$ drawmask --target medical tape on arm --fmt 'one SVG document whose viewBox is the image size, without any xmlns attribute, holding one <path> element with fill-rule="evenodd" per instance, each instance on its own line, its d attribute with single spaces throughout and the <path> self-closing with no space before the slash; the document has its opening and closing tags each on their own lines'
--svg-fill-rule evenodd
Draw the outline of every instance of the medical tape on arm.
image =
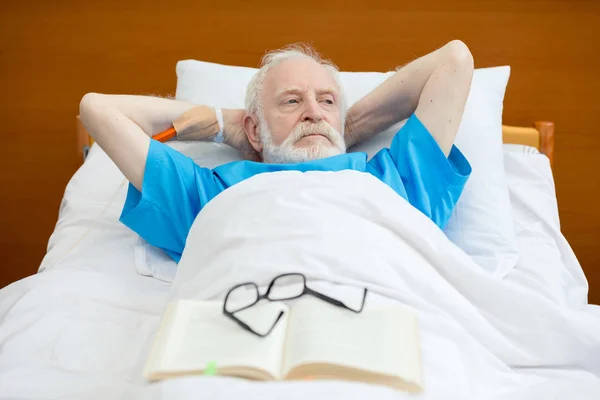
<svg viewBox="0 0 600 400">
<path fill-rule="evenodd" d="M 225 142 L 224 141 L 224 128 L 223 115 L 222 110 L 219 108 L 215 110 L 217 120 L 219 128 L 219 131 L 214 139 L 214 142 L 221 143 Z"/>
<path fill-rule="evenodd" d="M 173 121 L 173 126 L 177 133 L 177 140 L 205 140 L 214 137 L 215 142 L 219 136 L 223 138 L 223 131 L 222 112 L 220 108 L 216 110 L 211 107 L 202 105 L 191 108 Z"/>
</svg>

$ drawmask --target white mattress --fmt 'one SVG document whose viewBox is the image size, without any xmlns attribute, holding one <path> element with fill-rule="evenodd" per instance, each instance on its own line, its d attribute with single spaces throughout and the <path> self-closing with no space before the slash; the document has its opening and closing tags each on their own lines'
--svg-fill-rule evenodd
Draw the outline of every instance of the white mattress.
<svg viewBox="0 0 600 400">
<path fill-rule="evenodd" d="M 185 398 L 191 394 L 205 398 L 338 398 L 405 398 L 394 392 L 366 385 L 337 382 L 289 383 L 262 384 L 222 378 L 178 379 L 159 385 L 146 385 L 140 375 L 144 354 L 170 293 L 170 285 L 159 280 L 138 275 L 136 264 L 136 248 L 139 244 L 137 236 L 116 222 L 124 200 L 125 188 L 119 189 L 113 202 L 105 211 L 106 201 L 91 186 L 77 195 L 77 204 L 63 204 L 62 213 L 70 213 L 86 223 L 58 228 L 49 244 L 49 252 L 41 267 L 42 272 L 0 290 L 0 398 L 79 399 L 147 398 Z M 587 283 L 578 262 L 560 231 L 553 181 L 547 160 L 544 156 L 512 150 L 505 151 L 506 168 L 521 254 L 519 263 L 506 279 L 542 294 L 550 302 L 578 312 L 600 316 L 598 307 L 586 305 Z M 578 368 L 547 366 L 543 368 L 513 368 L 513 372 L 529 382 L 516 394 L 499 386 L 490 398 L 547 398 L 600 399 L 600 379 L 595 372 Z M 100 213 L 104 216 L 84 238 L 79 240 Z M 600 356 L 598 348 L 590 348 L 590 356 Z M 86 204 L 89 212 L 81 212 L 80 204 Z M 443 385 L 452 385 L 451 375 Z M 117 188 L 114 180 L 107 184 Z M 79 186 L 90 184 L 84 181 Z"/>
</svg>

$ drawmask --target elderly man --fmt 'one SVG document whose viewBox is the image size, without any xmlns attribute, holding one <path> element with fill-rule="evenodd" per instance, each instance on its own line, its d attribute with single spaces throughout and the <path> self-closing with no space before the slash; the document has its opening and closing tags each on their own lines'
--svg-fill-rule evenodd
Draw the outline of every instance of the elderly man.
<svg viewBox="0 0 600 400">
<path fill-rule="evenodd" d="M 191 226 L 201 209 L 214 197 L 231 186 L 260 173 L 290 170 L 303 171 L 337 171 L 351 169 L 371 174 L 384 182 L 443 229 L 471 171 L 469 164 L 453 143 L 463 112 L 473 73 L 473 59 L 466 45 L 459 41 L 452 41 L 441 48 L 406 65 L 348 110 L 344 107 L 343 92 L 336 67 L 310 49 L 294 46 L 266 54 L 260 69 L 248 85 L 245 110 L 217 110 L 184 102 L 153 97 L 88 94 L 81 100 L 80 111 L 82 122 L 100 146 L 116 164 L 131 183 L 120 220 L 153 245 L 164 249 L 174 260 L 179 261 Z M 220 166 L 212 170 L 198 166 L 189 158 L 163 144 L 151 139 L 153 135 L 175 125 L 180 139 L 211 140 L 216 135 L 258 161 L 240 161 Z M 368 161 L 366 153 L 346 153 L 346 147 L 359 142 L 407 118 L 407 122 L 395 136 L 389 149 L 384 149 Z"/>
</svg>

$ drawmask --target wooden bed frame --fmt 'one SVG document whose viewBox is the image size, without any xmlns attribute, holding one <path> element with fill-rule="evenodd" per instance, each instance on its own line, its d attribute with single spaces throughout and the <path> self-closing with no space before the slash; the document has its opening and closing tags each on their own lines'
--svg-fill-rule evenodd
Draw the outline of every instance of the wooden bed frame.
<svg viewBox="0 0 600 400">
<path fill-rule="evenodd" d="M 554 123 L 545 121 L 535 121 L 532 127 L 523 127 L 502 125 L 503 142 L 506 144 L 516 144 L 527 145 L 535 148 L 549 158 L 551 166 L 553 165 L 554 149 Z M 77 156 L 82 164 L 86 156 L 89 149 L 93 143 L 93 140 L 81 122 L 78 115 L 76 118 L 77 144 Z"/>
<path fill-rule="evenodd" d="M 551 166 L 553 165 L 554 155 L 554 123 L 546 121 L 535 121 L 532 127 L 520 127 L 503 125 L 502 130 L 504 144 L 517 144 L 528 145 L 536 148 L 540 153 L 544 154 L 548 157 Z"/>
</svg>

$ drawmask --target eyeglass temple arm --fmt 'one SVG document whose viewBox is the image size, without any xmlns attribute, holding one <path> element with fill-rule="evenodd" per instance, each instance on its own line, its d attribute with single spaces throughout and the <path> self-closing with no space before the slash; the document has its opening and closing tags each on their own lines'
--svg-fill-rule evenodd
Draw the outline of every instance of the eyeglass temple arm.
<svg viewBox="0 0 600 400">
<path fill-rule="evenodd" d="M 345 308 L 356 313 L 360 313 L 364 306 L 367 292 L 367 288 L 364 289 L 363 297 L 361 305 L 359 309 L 357 310 L 352 309 L 342 302 L 315 291 L 307 287 L 307 293 L 311 294 L 320 299 L 331 304 L 341 307 Z"/>
<path fill-rule="evenodd" d="M 227 312 L 226 313 L 227 315 L 243 328 L 251 332 L 256 335 L 261 337 L 265 337 L 269 335 L 277 324 L 278 322 L 284 314 L 284 311 L 280 311 L 280 312 L 276 319 L 269 330 L 265 333 L 264 334 L 256 331 L 253 329 L 247 324 L 234 316 L 233 313 Z"/>
</svg>

